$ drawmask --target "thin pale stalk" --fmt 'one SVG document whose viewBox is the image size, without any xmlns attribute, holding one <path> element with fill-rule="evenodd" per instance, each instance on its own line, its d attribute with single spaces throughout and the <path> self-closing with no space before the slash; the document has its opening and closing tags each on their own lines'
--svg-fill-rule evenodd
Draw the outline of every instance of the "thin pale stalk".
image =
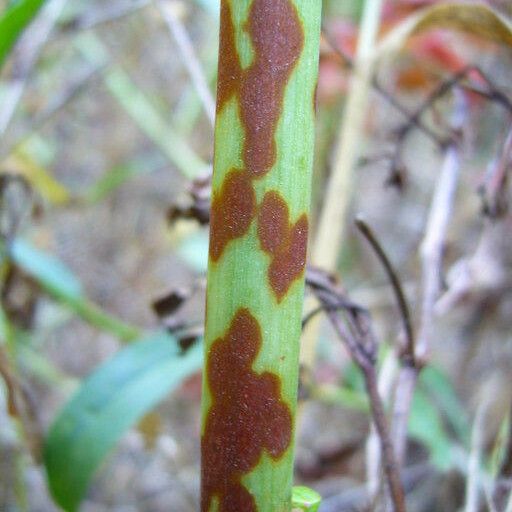
<svg viewBox="0 0 512 512">
<path fill-rule="evenodd" d="M 464 512 L 478 512 L 480 505 L 480 489 L 482 484 L 480 475 L 481 471 L 481 459 L 482 453 L 486 411 L 488 403 L 484 402 L 479 405 L 473 426 L 471 445 L 471 451 L 468 463 L 468 473 L 466 483 L 466 491 Z"/>
<path fill-rule="evenodd" d="M 459 148 L 455 145 L 451 145 L 447 150 L 433 197 L 424 237 L 421 247 L 423 291 L 421 317 L 419 331 L 416 341 L 415 352 L 410 360 L 417 362 L 413 364 L 404 364 L 398 376 L 392 423 L 392 435 L 398 462 L 401 466 L 405 458 L 408 419 L 413 396 L 419 374 L 426 357 L 431 337 L 432 326 L 434 322 L 434 310 L 435 302 L 439 298 L 440 286 L 439 278 L 441 269 L 443 250 L 449 221 L 451 217 L 460 168 Z"/>
<path fill-rule="evenodd" d="M 420 253 L 422 268 L 422 298 L 420 324 L 414 347 L 407 349 L 415 352 L 402 356 L 402 368 L 398 377 L 392 424 L 392 435 L 398 462 L 402 466 L 406 455 L 407 427 L 411 405 L 418 378 L 427 357 L 435 318 L 435 305 L 440 296 L 443 253 L 447 233 L 454 206 L 459 179 L 461 164 L 459 144 L 454 141 L 447 147 L 439 177 L 436 184 L 427 221 L 424 238 L 421 244 Z M 451 122 L 455 131 L 462 130 L 466 112 L 466 104 L 463 96 L 457 93 Z"/>
<path fill-rule="evenodd" d="M 14 61 L 12 67 L 12 77 L 5 85 L 5 90 L 0 108 L 0 138 L 4 136 L 14 115 L 23 95 L 28 77 L 33 68 L 59 17 L 65 5 L 67 0 L 53 0 L 47 5 L 33 24 L 22 37 L 16 48 Z"/>
<path fill-rule="evenodd" d="M 215 120 L 215 102 L 208 86 L 208 82 L 206 78 L 202 67 L 197 56 L 190 38 L 185 27 L 174 12 L 173 5 L 163 1 L 159 1 L 157 5 L 177 45 L 181 55 L 183 63 L 189 75 L 203 107 L 204 112 L 213 127 Z"/>
<path fill-rule="evenodd" d="M 372 423 L 371 430 L 366 443 L 366 468 L 368 493 L 371 499 L 378 495 L 381 477 L 380 439 L 374 423 Z M 379 377 L 378 389 L 383 401 L 387 404 L 390 400 L 397 371 L 397 359 L 391 350 L 383 362 Z"/>
<path fill-rule="evenodd" d="M 202 459 L 201 512 L 290 512 L 293 469 L 293 443 L 298 381 L 298 364 L 314 137 L 314 95 L 318 69 L 321 0 L 222 0 L 221 5 L 221 29 L 217 107 L 205 337 L 205 368 L 203 384 Z"/>
<path fill-rule="evenodd" d="M 188 144 L 186 140 L 178 133 L 174 127 L 166 121 L 145 94 L 136 85 L 120 65 L 110 63 L 108 50 L 99 37 L 92 32 L 82 34 L 75 39 L 74 43 L 85 59 L 93 65 L 105 67 L 102 77 L 107 89 L 142 130 L 156 145 L 183 176 L 192 179 L 205 173 L 209 167 Z"/>
<path fill-rule="evenodd" d="M 506 508 L 506 512 L 512 512 L 512 492 L 510 492 L 510 493 Z"/>
<path fill-rule="evenodd" d="M 363 133 L 363 129 L 373 72 L 372 55 L 377 37 L 383 0 L 367 0 L 363 14 L 356 58 L 354 65 L 351 87 L 346 104 L 331 175 L 326 186 L 326 194 L 319 220 L 318 229 L 312 248 L 311 260 L 314 265 L 327 271 L 335 271 L 341 244 L 343 238 L 346 213 L 352 196 L 355 164 L 358 158 Z M 312 320 L 304 334 L 301 360 L 305 365 L 310 367 L 314 364 L 319 325 L 318 320 Z M 307 305 L 309 310 L 315 307 L 316 303 Z"/>
</svg>

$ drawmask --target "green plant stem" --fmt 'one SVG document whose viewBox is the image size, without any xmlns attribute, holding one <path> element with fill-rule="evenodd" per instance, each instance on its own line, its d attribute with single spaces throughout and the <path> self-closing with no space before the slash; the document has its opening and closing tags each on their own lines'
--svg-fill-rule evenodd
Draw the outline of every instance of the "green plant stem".
<svg viewBox="0 0 512 512">
<path fill-rule="evenodd" d="M 115 336 L 122 341 L 132 341 L 141 335 L 139 329 L 120 320 L 108 314 L 89 300 L 83 299 L 84 300 L 70 301 L 68 304 L 74 311 L 78 315 L 90 324 L 105 332 L 108 332 Z"/>
<path fill-rule="evenodd" d="M 202 512 L 291 512 L 294 422 L 297 397 L 299 343 L 304 286 L 304 275 L 314 142 L 314 96 L 318 66 L 321 0 L 223 0 L 221 6 L 221 31 L 211 226 L 205 338 L 205 367 L 203 388 L 202 463 Z"/>
<path fill-rule="evenodd" d="M 347 212 L 353 193 L 354 171 L 360 150 L 366 112 L 373 71 L 373 58 L 374 48 L 377 37 L 383 0 L 367 0 L 364 8 L 350 90 L 346 103 L 331 175 L 327 183 L 325 199 L 320 215 L 317 233 L 312 247 L 311 262 L 326 271 L 335 271 L 343 238 Z M 314 319 L 309 325 L 304 334 L 302 352 L 302 363 L 309 367 L 314 365 L 319 325 L 318 319 Z M 316 302 L 308 304 L 308 308 L 315 305 Z"/>
</svg>

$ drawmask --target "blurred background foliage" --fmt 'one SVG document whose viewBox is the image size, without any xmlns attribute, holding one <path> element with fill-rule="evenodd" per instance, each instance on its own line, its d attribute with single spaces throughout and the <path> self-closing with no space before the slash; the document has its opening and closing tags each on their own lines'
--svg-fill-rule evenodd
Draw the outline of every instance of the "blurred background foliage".
<svg viewBox="0 0 512 512">
<path fill-rule="evenodd" d="M 201 337 L 208 230 L 205 219 L 190 209 L 191 198 L 203 200 L 212 158 L 211 110 L 192 78 L 183 43 L 190 43 L 211 96 L 215 91 L 219 0 L 176 0 L 162 3 L 148 0 L 93 0 L 0 1 L 0 183 L 1 285 L 0 336 L 0 511 L 56 511 L 58 503 L 67 510 L 102 511 L 194 511 L 198 507 Z M 503 149 L 510 126 L 511 106 L 470 89 L 490 86 L 471 73 L 464 89 L 466 121 L 462 127 L 462 170 L 457 199 L 444 249 L 443 288 L 428 365 L 421 377 L 411 408 L 406 483 L 411 511 L 455 511 L 464 506 L 468 475 L 476 456 L 478 508 L 487 510 L 486 498 L 509 453 L 508 441 L 512 347 L 510 332 L 512 243 L 507 184 L 501 188 L 500 211 L 490 228 L 482 213 L 482 189 L 496 158 L 511 159 Z M 375 259 L 350 228 L 353 216 L 361 211 L 377 233 L 398 271 L 417 317 L 420 268 L 418 249 L 443 153 L 421 130 L 411 130 L 396 161 L 399 130 L 407 120 L 392 103 L 373 91 L 369 100 L 362 151 L 339 269 L 344 287 L 355 301 L 370 309 L 382 347 L 380 365 L 383 372 L 392 362 L 400 322 L 386 278 Z M 317 489 L 325 499 L 323 511 L 354 510 L 364 499 L 365 443 L 369 434 L 368 404 L 361 376 L 328 326 L 323 324 L 315 369 L 302 386 L 304 406 L 298 432 L 296 480 Z M 376 77 L 389 96 L 413 113 L 440 84 L 469 65 L 477 65 L 506 100 L 510 96 L 512 46 L 504 40 L 434 26 L 379 64 Z M 350 71 L 332 45 L 350 59 L 354 56 L 363 1 L 325 0 L 319 87 L 314 216 L 321 207 L 350 81 Z M 422 9 L 441 2 L 430 0 L 385 1 L 381 22 L 383 35 Z M 452 89 L 421 117 L 427 126 L 446 132 L 452 108 Z M 507 23 L 512 13 L 509 1 L 487 2 Z M 463 272 L 468 280 L 460 293 L 457 288 Z M 482 236 L 492 239 L 482 250 Z"/>
</svg>

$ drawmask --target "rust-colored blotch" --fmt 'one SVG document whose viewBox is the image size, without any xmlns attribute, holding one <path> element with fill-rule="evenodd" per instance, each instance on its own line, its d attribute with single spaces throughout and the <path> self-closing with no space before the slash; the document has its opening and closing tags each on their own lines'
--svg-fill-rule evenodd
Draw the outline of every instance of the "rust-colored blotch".
<svg viewBox="0 0 512 512">
<path fill-rule="evenodd" d="M 307 248 L 308 228 L 308 219 L 304 213 L 294 225 L 290 224 L 288 207 L 284 199 L 275 191 L 266 192 L 258 213 L 258 232 L 261 248 L 271 256 L 271 261 L 268 272 L 269 283 L 279 302 L 283 299 L 294 280 L 301 276 L 305 266 Z"/>
<path fill-rule="evenodd" d="M 255 55 L 253 63 L 244 75 L 240 92 L 241 116 L 246 133 L 243 156 L 247 170 L 257 177 L 265 174 L 271 169 L 276 160 L 275 132 L 282 109 L 285 88 L 289 78 L 302 52 L 304 41 L 303 27 L 295 6 L 288 0 L 253 0 L 250 11 L 247 29 L 253 44 Z"/>
<path fill-rule="evenodd" d="M 217 98 L 217 111 L 220 111 L 224 105 L 233 95 L 237 93 L 242 74 L 235 42 L 235 31 L 232 19 L 231 7 L 229 1 L 223 0 L 221 4 L 220 27 L 219 62 L 218 71 Z"/>
<path fill-rule="evenodd" d="M 307 250 L 308 228 L 308 221 L 307 217 L 304 213 L 291 229 L 288 242 L 274 258 L 271 263 L 269 269 L 269 281 L 279 301 L 282 300 L 295 280 L 301 276 L 304 270 Z"/>
<path fill-rule="evenodd" d="M 287 240 L 289 229 L 289 213 L 287 204 L 276 191 L 266 192 L 258 214 L 258 235 L 261 247 L 267 253 L 274 255 L 278 253 L 281 246 Z"/>
<path fill-rule="evenodd" d="M 202 479 L 201 512 L 208 512 L 215 496 L 219 503 L 219 512 L 258 512 L 254 498 L 241 482 L 242 477 L 256 467 L 264 450 L 276 460 L 283 456 L 290 444 L 292 432 L 292 418 L 289 408 L 281 399 L 280 379 L 274 374 L 267 372 L 259 374 L 252 369 L 252 365 L 260 350 L 262 341 L 259 323 L 249 310 L 242 308 L 237 311 L 225 336 L 214 341 L 208 357 L 206 371 L 212 402 L 207 417 L 201 446 L 202 458 Z"/>
<path fill-rule="evenodd" d="M 256 203 L 255 193 L 247 173 L 239 170 L 232 170 L 226 176 L 219 192 L 215 193 L 212 201 L 211 212 L 210 256 L 213 261 L 217 261 L 230 241 L 245 236 L 255 215 Z"/>
<path fill-rule="evenodd" d="M 259 177 L 267 173 L 275 164 L 276 156 L 275 132 L 282 109 L 285 88 L 291 74 L 302 52 L 304 44 L 303 28 L 295 6 L 288 0 L 253 0 L 250 10 L 246 29 L 250 36 L 254 50 L 254 61 L 248 69 L 242 70 L 236 46 L 234 25 L 229 1 L 223 0 L 221 6 L 221 32 L 219 54 L 219 75 L 217 91 L 217 110 L 220 111 L 226 102 L 235 94 L 239 94 L 241 120 L 245 131 L 245 138 L 243 156 L 246 169 L 255 177 Z"/>
</svg>

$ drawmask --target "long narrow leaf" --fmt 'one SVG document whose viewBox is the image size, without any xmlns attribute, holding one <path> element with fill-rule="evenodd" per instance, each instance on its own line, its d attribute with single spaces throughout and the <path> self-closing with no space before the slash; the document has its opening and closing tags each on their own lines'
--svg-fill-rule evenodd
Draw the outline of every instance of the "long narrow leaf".
<svg viewBox="0 0 512 512">
<path fill-rule="evenodd" d="M 0 67 L 1 67 L 13 46 L 24 29 L 32 20 L 45 2 L 45 0 L 20 0 L 11 7 L 6 9 L 0 16 Z"/>
<path fill-rule="evenodd" d="M 96 469 L 125 432 L 187 377 L 199 369 L 202 363 L 202 348 L 199 343 L 182 356 L 174 339 L 167 334 L 157 334 L 150 338 L 133 344 L 119 353 L 90 376 L 59 415 L 50 430 L 45 443 L 44 458 L 50 489 L 55 500 L 66 512 L 76 511 Z"/>
<path fill-rule="evenodd" d="M 36 248 L 26 241 L 18 238 L 11 244 L 9 254 L 12 261 L 38 282 L 43 289 L 55 299 L 65 305 L 88 323 L 95 326 L 103 331 L 109 332 L 118 338 L 125 341 L 131 341 L 139 336 L 138 329 L 107 313 L 92 302 L 84 295 L 81 284 L 73 273 L 58 259 L 54 256 Z"/>
</svg>

